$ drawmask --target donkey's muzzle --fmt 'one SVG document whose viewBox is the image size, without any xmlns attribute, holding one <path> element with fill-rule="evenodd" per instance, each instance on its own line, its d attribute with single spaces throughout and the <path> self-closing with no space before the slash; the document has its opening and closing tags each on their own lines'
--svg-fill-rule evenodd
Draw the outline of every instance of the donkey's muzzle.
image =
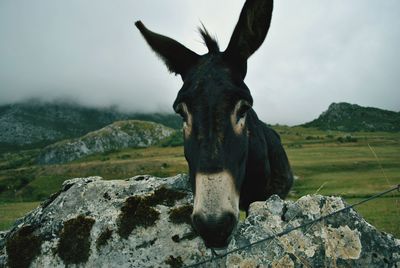
<svg viewBox="0 0 400 268">
<path fill-rule="evenodd" d="M 223 248 L 227 247 L 230 241 L 231 234 L 235 227 L 237 222 L 235 215 L 231 213 L 227 212 L 218 217 L 212 216 L 206 216 L 200 213 L 196 213 L 192 215 L 192 222 L 194 227 L 199 234 L 203 239 L 207 248 Z"/>
</svg>

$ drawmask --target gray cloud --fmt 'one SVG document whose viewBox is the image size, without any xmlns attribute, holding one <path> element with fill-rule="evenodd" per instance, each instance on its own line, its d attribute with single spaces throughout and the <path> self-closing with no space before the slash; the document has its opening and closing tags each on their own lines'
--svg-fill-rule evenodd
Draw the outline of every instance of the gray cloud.
<svg viewBox="0 0 400 268">
<path fill-rule="evenodd" d="M 184 0 L 162 1 L 122 1 L 89 0 L 85 1 L 17 0 L 18 1 L 0 1 L 0 104 L 14 102 L 33 97 L 49 100 L 64 98 L 76 100 L 83 104 L 95 106 L 117 105 L 130 111 L 172 111 L 170 107 L 181 84 L 180 78 L 169 74 L 164 66 L 149 49 L 134 26 L 134 21 L 140 19 L 151 29 L 174 38 L 198 53 L 206 52 L 195 29 L 201 21 L 217 36 L 223 50 L 226 46 L 244 1 L 205 0 L 196 2 Z M 400 2 L 395 0 L 376 1 L 372 0 L 336 1 L 303 0 L 299 1 L 276 1 L 271 29 L 265 43 L 249 61 L 249 68 L 246 80 L 255 100 L 255 109 L 263 120 L 272 123 L 298 124 L 313 119 L 332 102 L 344 101 L 394 110 L 400 110 L 399 74 L 400 60 L 398 49 L 400 38 Z"/>
</svg>

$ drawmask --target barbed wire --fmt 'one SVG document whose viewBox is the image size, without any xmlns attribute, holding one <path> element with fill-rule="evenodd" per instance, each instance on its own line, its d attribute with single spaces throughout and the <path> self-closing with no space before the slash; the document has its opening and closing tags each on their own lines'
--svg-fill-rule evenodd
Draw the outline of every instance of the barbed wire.
<svg viewBox="0 0 400 268">
<path fill-rule="evenodd" d="M 197 267 L 204 264 L 213 262 L 219 259 L 221 259 L 233 253 L 247 249 L 252 247 L 255 245 L 263 243 L 269 240 L 283 236 L 288 234 L 291 232 L 302 228 L 316 223 L 335 215 L 353 208 L 367 202 L 378 198 L 395 190 L 400 191 L 400 183 L 397 186 L 364 199 L 351 205 L 349 205 L 343 208 L 326 215 L 310 221 L 296 227 L 293 227 L 281 232 L 264 238 L 244 246 L 239 247 L 224 253 L 218 255 L 214 255 L 213 257 L 206 260 L 195 263 L 184 267 L 186 268 Z"/>
</svg>

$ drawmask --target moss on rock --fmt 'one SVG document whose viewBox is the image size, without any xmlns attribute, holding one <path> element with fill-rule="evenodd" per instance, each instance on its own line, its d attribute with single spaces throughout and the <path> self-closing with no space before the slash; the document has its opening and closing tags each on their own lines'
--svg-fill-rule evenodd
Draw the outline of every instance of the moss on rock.
<svg viewBox="0 0 400 268">
<path fill-rule="evenodd" d="M 118 233 L 122 238 L 127 238 L 136 227 L 140 226 L 144 227 L 148 227 L 154 225 L 159 218 L 160 213 L 152 207 L 159 205 L 173 206 L 177 200 L 184 198 L 187 194 L 183 192 L 163 187 L 158 188 L 160 189 L 155 190 L 153 194 L 145 197 L 135 196 L 127 198 L 124 204 L 121 209 L 121 214 L 119 215 L 118 226 Z"/>
<path fill-rule="evenodd" d="M 59 237 L 60 237 L 57 250 L 58 254 L 65 264 L 74 264 L 83 263 L 87 261 L 89 257 L 90 253 L 90 233 L 92 228 L 95 221 L 94 219 L 90 218 L 81 215 L 76 218 L 72 219 L 65 222 L 63 228 L 60 233 Z"/>
<path fill-rule="evenodd" d="M 183 262 L 181 257 L 180 256 L 176 257 L 172 256 L 173 255 L 170 255 L 165 262 L 166 264 L 170 265 L 170 267 L 174 268 L 178 268 L 183 267 Z"/>
<path fill-rule="evenodd" d="M 191 205 L 185 205 L 170 210 L 169 214 L 169 218 L 173 223 L 178 224 L 184 223 L 191 224 L 191 215 L 193 210 L 193 206 Z"/>
<path fill-rule="evenodd" d="M 150 206 L 160 205 L 158 204 L 169 206 L 173 206 L 175 202 L 176 201 L 184 198 L 187 194 L 183 192 L 163 187 L 161 187 L 155 191 L 154 194 L 146 198 L 146 203 L 147 201 Z"/>
<path fill-rule="evenodd" d="M 108 228 L 106 228 L 99 236 L 96 241 L 96 245 L 97 249 L 98 249 L 107 244 L 109 239 L 111 238 L 113 231 Z"/>
<path fill-rule="evenodd" d="M 139 227 L 137 226 L 148 227 L 154 225 L 159 218 L 160 213 L 149 205 L 147 198 L 143 198 L 138 196 L 132 196 L 127 199 L 121 209 L 121 214 L 119 215 L 118 226 L 118 233 L 121 237 L 126 238 L 130 235 L 134 228 Z"/>
<path fill-rule="evenodd" d="M 15 267 L 29 267 L 33 259 L 39 254 L 41 249 L 42 239 L 34 234 L 34 229 L 31 225 L 26 225 L 21 228 L 17 231 L 7 240 L 6 245 L 6 249 L 8 257 L 8 266 L 12 268 Z"/>
</svg>

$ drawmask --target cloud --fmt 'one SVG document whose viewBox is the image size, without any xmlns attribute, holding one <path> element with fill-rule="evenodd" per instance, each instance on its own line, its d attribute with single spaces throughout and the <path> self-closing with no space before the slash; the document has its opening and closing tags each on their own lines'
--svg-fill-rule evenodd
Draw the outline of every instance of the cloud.
<svg viewBox="0 0 400 268">
<path fill-rule="evenodd" d="M 152 30 L 173 37 L 198 53 L 206 52 L 196 29 L 202 21 L 212 34 L 217 36 L 222 49 L 226 47 L 244 1 L 217 1 L 207 0 L 194 2 L 182 0 L 166 1 L 118 1 L 92 0 L 82 1 L 20 0 L 16 1 L 1 1 L 0 7 L 0 104 L 14 102 L 34 97 L 49 100 L 60 98 L 70 98 L 86 105 L 97 106 L 117 105 L 124 109 L 134 111 L 172 111 L 171 106 L 177 91 L 181 86 L 181 79 L 168 73 L 165 67 L 149 48 L 133 25 L 139 18 Z M 276 1 L 271 29 L 265 43 L 249 61 L 249 70 L 246 80 L 255 100 L 255 109 L 262 119 L 270 123 L 298 124 L 313 119 L 332 102 L 344 101 L 394 110 L 400 110 L 399 75 L 400 59 L 397 46 L 400 40 L 400 18 L 397 13 L 400 8 L 400 2 L 393 0 L 382 1 L 364 0 L 326 2 L 315 0 Z"/>
</svg>

